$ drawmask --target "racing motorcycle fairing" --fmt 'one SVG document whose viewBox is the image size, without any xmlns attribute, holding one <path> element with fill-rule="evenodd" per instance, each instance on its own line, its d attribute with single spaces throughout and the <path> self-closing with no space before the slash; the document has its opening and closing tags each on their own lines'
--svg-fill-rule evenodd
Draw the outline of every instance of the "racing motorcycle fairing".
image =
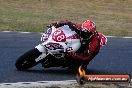
<svg viewBox="0 0 132 88">
<path fill-rule="evenodd" d="M 63 52 L 66 52 L 66 50 L 69 46 L 70 47 L 72 48 L 72 52 L 76 52 L 80 47 L 81 45 L 80 40 L 76 32 L 71 30 L 69 27 L 70 26 L 65 25 L 64 26 L 57 28 L 56 28 L 53 26 L 47 30 L 47 32 L 41 37 L 41 41 L 43 41 L 43 43 L 41 45 L 48 50 L 53 53 L 55 53 L 59 51 L 62 51 L 63 49 Z M 41 51 L 45 52 L 45 50 L 41 50 L 38 46 L 35 47 L 41 52 L 43 52 Z"/>
</svg>

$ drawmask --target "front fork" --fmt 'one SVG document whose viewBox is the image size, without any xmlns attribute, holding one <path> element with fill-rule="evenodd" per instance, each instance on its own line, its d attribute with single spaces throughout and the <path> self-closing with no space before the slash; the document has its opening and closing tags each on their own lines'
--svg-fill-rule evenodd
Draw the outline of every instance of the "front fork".
<svg viewBox="0 0 132 88">
<path fill-rule="evenodd" d="M 42 45 L 40 44 L 38 45 L 34 48 L 38 49 L 39 52 L 43 52 L 42 53 L 39 57 L 34 60 L 37 62 L 38 62 L 45 58 L 47 56 L 46 53 L 45 47 Z"/>
</svg>

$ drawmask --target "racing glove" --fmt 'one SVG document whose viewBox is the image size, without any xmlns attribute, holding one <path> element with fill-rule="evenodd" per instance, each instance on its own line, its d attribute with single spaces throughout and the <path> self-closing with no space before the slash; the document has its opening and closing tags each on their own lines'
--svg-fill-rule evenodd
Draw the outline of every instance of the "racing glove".
<svg viewBox="0 0 132 88">
<path fill-rule="evenodd" d="M 75 55 L 75 53 L 73 52 L 67 52 L 67 55 L 70 56 L 70 57 Z"/>
<path fill-rule="evenodd" d="M 59 27 L 59 22 L 55 22 L 51 23 L 51 25 L 57 28 Z"/>
<path fill-rule="evenodd" d="M 76 55 L 73 51 L 72 53 L 72 48 L 70 46 L 68 49 L 67 47 L 66 54 L 66 55 L 70 57 L 74 57 Z"/>
</svg>

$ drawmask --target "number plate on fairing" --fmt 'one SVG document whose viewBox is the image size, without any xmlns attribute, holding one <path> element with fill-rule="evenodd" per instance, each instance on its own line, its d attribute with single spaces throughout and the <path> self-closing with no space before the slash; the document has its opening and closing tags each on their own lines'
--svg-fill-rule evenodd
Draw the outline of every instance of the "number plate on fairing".
<svg viewBox="0 0 132 88">
<path fill-rule="evenodd" d="M 52 39 L 57 42 L 65 42 L 66 41 L 66 37 L 63 31 L 59 29 L 57 29 L 52 35 Z"/>
</svg>

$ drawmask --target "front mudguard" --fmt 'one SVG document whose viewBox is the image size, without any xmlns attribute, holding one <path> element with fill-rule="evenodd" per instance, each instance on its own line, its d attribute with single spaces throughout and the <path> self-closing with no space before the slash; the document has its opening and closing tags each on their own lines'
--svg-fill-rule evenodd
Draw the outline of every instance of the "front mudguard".
<svg viewBox="0 0 132 88">
<path fill-rule="evenodd" d="M 39 52 L 45 53 L 46 52 L 45 47 L 41 44 L 38 45 L 34 48 L 36 48 L 40 51 Z"/>
</svg>

